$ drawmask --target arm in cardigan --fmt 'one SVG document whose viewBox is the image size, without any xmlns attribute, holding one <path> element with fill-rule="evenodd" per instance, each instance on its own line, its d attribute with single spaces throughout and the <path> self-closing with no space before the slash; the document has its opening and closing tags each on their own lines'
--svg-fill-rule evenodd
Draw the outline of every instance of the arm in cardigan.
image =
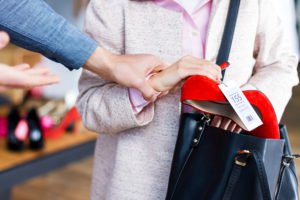
<svg viewBox="0 0 300 200">
<path fill-rule="evenodd" d="M 263 92 L 269 99 L 274 106 L 278 121 L 280 120 L 287 104 L 292 95 L 292 90 L 293 86 L 297 85 L 299 81 L 298 79 L 297 66 L 298 61 L 297 56 L 292 52 L 291 43 L 285 36 L 285 30 L 283 25 L 273 6 L 272 0 L 260 0 L 260 13 L 256 39 L 254 56 L 256 59 L 253 75 L 242 89 L 257 89 Z"/>
<path fill-rule="evenodd" d="M 152 121 L 154 114 L 154 105 L 150 104 L 139 113 L 135 115 L 129 98 L 128 88 L 122 86 L 112 82 L 105 81 L 94 74 L 85 70 L 84 70 L 79 82 L 79 92 L 80 92 L 77 103 L 77 107 L 82 117 L 84 123 L 87 128 L 98 133 L 105 133 L 114 134 L 132 128 L 146 125 Z M 93 0 L 88 7 L 86 19 L 86 32 L 93 38 L 103 47 L 115 53 L 123 53 L 123 34 L 124 34 L 122 21 L 123 21 L 123 5 L 119 2 L 123 0 Z"/>
</svg>

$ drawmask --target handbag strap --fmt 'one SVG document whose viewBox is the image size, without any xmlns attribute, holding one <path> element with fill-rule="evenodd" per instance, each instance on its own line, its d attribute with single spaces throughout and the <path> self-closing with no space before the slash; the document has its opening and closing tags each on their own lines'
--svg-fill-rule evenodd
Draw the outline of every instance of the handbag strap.
<svg viewBox="0 0 300 200">
<path fill-rule="evenodd" d="M 223 200 L 230 200 L 232 199 L 232 195 L 239 180 L 240 175 L 244 167 L 246 167 L 248 158 L 252 156 L 255 163 L 256 169 L 260 184 L 261 191 L 263 196 L 263 200 L 271 200 L 271 195 L 270 191 L 267 177 L 265 168 L 261 156 L 258 152 L 254 151 L 251 152 L 247 151 L 242 151 L 245 153 L 238 153 L 238 154 L 235 159 L 235 163 L 232 170 L 229 180 L 224 193 Z"/>
<path fill-rule="evenodd" d="M 229 9 L 227 15 L 226 21 L 226 25 L 224 29 L 224 33 L 223 34 L 221 43 L 216 62 L 217 65 L 219 65 L 227 61 L 228 61 L 229 56 L 232 44 L 235 28 L 239 10 L 240 2 L 240 0 L 231 0 L 230 2 Z M 226 69 L 222 70 L 222 81 L 224 78 L 225 74 L 225 70 Z"/>
</svg>

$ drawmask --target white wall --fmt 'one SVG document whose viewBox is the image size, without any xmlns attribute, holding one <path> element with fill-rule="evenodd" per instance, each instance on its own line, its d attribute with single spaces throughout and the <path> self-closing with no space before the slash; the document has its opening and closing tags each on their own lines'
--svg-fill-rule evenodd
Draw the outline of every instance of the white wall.
<svg viewBox="0 0 300 200">
<path fill-rule="evenodd" d="M 283 22 L 287 31 L 288 38 L 290 38 L 292 43 L 293 50 L 299 55 L 299 41 L 296 26 L 296 16 L 295 5 L 294 0 L 275 0 L 279 2 L 276 4 L 278 7 L 278 11 L 277 11 L 280 15 Z"/>
<path fill-rule="evenodd" d="M 52 73 L 59 75 L 61 79 L 61 83 L 45 87 L 43 91 L 45 97 L 52 98 L 64 98 L 67 93 L 71 93 L 77 96 L 78 92 L 78 81 L 82 70 L 74 70 L 71 72 L 66 68 L 60 64 L 52 61 L 44 57 L 39 66 L 43 67 L 48 67 Z M 45 0 L 53 9 L 67 19 L 71 23 L 75 25 L 82 30 L 84 18 L 84 12 L 78 17 L 73 17 L 73 0 Z"/>
</svg>

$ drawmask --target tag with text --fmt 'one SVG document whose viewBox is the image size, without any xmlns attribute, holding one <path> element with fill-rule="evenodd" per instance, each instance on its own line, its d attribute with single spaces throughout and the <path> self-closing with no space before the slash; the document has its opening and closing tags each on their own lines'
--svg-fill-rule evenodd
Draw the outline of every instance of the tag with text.
<svg viewBox="0 0 300 200">
<path fill-rule="evenodd" d="M 242 91 L 233 80 L 228 81 L 228 82 L 220 84 L 219 87 L 241 120 L 247 129 L 247 131 L 251 131 L 263 124 L 260 118 L 245 96 Z"/>
</svg>

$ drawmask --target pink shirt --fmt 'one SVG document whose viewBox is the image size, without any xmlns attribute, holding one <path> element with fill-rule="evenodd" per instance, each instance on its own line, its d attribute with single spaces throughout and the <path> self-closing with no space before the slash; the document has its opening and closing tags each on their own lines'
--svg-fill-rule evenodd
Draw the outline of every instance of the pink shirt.
<svg viewBox="0 0 300 200">
<path fill-rule="evenodd" d="M 185 55 L 191 55 L 200 58 L 205 58 L 205 44 L 211 10 L 212 4 L 212 0 L 153 0 L 158 5 L 171 10 L 182 13 L 183 18 L 184 16 L 183 33 L 183 51 Z M 139 91 L 133 88 L 129 88 L 129 94 L 132 105 L 135 113 L 139 113 L 149 102 L 144 99 Z"/>
</svg>

